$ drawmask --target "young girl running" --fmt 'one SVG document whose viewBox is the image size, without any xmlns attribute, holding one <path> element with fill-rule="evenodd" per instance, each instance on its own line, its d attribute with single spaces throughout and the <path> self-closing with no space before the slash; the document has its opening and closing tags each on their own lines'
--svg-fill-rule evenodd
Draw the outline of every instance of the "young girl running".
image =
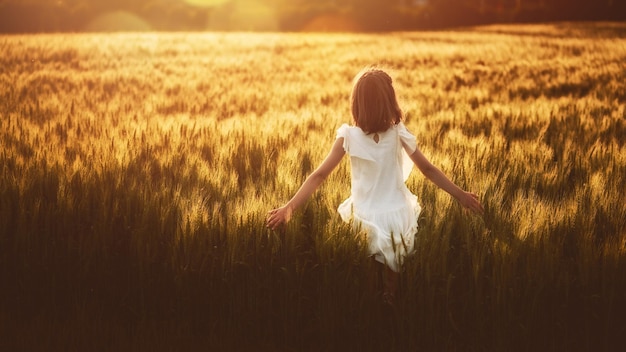
<svg viewBox="0 0 626 352">
<path fill-rule="evenodd" d="M 283 206 L 268 212 L 266 223 L 268 228 L 275 229 L 290 220 L 294 211 L 303 204 L 338 165 L 345 153 L 349 153 L 351 164 L 351 196 L 339 206 L 338 211 L 344 221 L 352 220 L 355 228 L 365 231 L 370 252 L 374 259 L 385 266 L 383 298 L 391 304 L 397 289 L 398 274 L 404 258 L 413 251 L 418 218 L 421 209 L 416 196 L 409 191 L 405 184 L 414 163 L 428 179 L 455 198 L 463 207 L 479 214 L 483 213 L 483 208 L 476 195 L 461 189 L 452 182 L 436 167 L 432 165 L 417 147 L 415 137 L 404 127 L 402 112 L 398 104 L 391 77 L 381 69 L 369 68 L 362 71 L 355 77 L 351 98 L 351 107 L 354 126 L 342 125 L 337 131 L 337 136 L 330 152 L 322 163 L 305 181 L 294 196 Z"/>
</svg>

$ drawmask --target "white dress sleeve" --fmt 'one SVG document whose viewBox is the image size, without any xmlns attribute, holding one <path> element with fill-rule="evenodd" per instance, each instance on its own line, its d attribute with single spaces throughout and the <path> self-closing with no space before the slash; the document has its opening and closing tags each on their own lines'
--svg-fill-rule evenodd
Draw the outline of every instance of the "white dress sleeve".
<svg viewBox="0 0 626 352">
<path fill-rule="evenodd" d="M 356 157 L 364 160 L 375 161 L 375 160 L 370 153 L 369 149 L 365 142 L 363 136 L 359 136 L 358 133 L 362 133 L 359 129 L 355 130 L 355 128 L 350 126 L 346 124 L 342 124 L 337 131 L 337 135 L 336 138 L 344 138 L 343 145 L 344 150 L 352 157 Z"/>
<path fill-rule="evenodd" d="M 416 137 L 412 133 L 408 131 L 404 123 L 400 122 L 398 125 L 398 132 L 403 146 L 408 155 L 413 154 L 417 148 Z"/>
<path fill-rule="evenodd" d="M 408 156 L 413 154 L 417 148 L 416 137 L 412 133 L 408 131 L 404 123 L 400 122 L 398 125 L 398 134 L 400 141 L 402 145 L 402 156 L 401 160 L 403 177 L 403 181 L 407 180 L 413 168 L 414 164 L 413 160 Z"/>
<path fill-rule="evenodd" d="M 343 144 L 343 148 L 345 152 L 349 153 L 349 141 L 348 134 L 349 126 L 346 124 L 342 124 L 337 130 L 336 135 L 336 139 L 343 138 L 344 138 Z"/>
</svg>

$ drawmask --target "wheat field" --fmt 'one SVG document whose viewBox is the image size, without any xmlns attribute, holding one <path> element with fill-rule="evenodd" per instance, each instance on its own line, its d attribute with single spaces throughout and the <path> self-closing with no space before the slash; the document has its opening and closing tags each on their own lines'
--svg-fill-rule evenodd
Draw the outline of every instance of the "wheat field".
<svg viewBox="0 0 626 352">
<path fill-rule="evenodd" d="M 241 33 L 52 34 L 0 36 L 0 317 L 1 350 L 215 350 L 296 351 L 369 350 L 411 351 L 614 350 L 626 331 L 626 25 L 611 23 L 499 25 L 448 31 L 371 34 Z M 406 261 L 395 308 L 381 306 L 365 289 L 371 265 L 361 236 L 340 220 L 335 208 L 350 194 L 349 162 L 347 157 L 282 232 L 264 228 L 265 212 L 287 201 L 330 149 L 339 125 L 350 122 L 349 97 L 353 75 L 367 65 L 379 65 L 391 72 L 406 122 L 425 155 L 458 185 L 479 194 L 487 212 L 482 218 L 469 215 L 447 195 L 414 170 L 407 183 L 423 205 L 415 254 Z"/>
</svg>

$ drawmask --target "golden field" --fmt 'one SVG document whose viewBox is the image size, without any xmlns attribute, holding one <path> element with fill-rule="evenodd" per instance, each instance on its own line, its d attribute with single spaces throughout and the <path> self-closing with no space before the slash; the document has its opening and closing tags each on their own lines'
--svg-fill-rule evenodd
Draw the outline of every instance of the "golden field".
<svg viewBox="0 0 626 352">
<path fill-rule="evenodd" d="M 378 34 L 220 33 L 65 34 L 0 36 L 0 266 L 0 347 L 31 350 L 348 350 L 612 350 L 626 331 L 626 25 L 609 23 L 486 26 L 461 30 Z M 401 294 L 394 310 L 381 306 L 365 291 L 369 262 L 363 243 L 337 215 L 336 207 L 351 192 L 348 157 L 281 233 L 264 228 L 265 213 L 288 199 L 329 150 L 339 125 L 351 122 L 349 100 L 352 78 L 361 68 L 375 63 L 390 70 L 409 127 L 423 152 L 458 185 L 479 194 L 487 212 L 483 218 L 469 215 L 415 170 L 407 183 L 424 207 L 414 255 L 408 259 L 401 277 Z"/>
</svg>

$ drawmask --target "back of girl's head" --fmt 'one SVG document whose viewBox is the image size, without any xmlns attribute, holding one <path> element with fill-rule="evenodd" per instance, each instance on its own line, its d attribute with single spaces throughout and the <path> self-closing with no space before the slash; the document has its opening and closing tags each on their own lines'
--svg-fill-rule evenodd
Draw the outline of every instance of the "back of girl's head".
<svg viewBox="0 0 626 352">
<path fill-rule="evenodd" d="M 365 133 L 373 133 L 382 132 L 386 130 L 394 124 L 398 124 L 402 119 L 402 112 L 399 106 L 392 83 L 392 79 L 387 73 L 380 69 L 376 68 L 366 68 L 356 75 L 353 85 L 353 89 L 351 95 L 351 106 L 352 114 L 355 124 L 361 128 Z"/>
</svg>

